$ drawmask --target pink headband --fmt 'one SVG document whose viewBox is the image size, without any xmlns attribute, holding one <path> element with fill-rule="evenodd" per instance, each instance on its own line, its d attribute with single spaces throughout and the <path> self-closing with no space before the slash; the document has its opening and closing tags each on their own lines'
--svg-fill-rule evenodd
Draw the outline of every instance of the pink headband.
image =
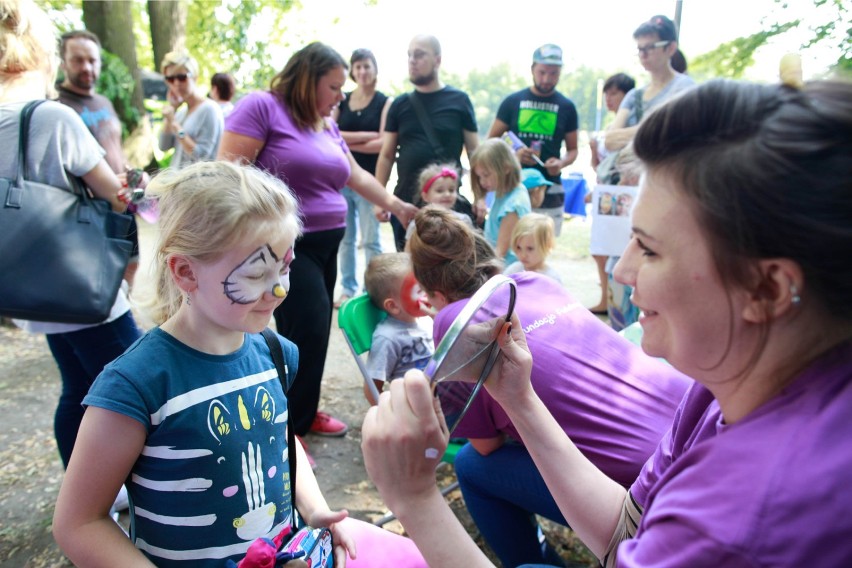
<svg viewBox="0 0 852 568">
<path fill-rule="evenodd" d="M 441 178 L 445 178 L 446 177 L 454 179 L 458 179 L 458 175 L 456 171 L 452 169 L 446 168 L 442 168 L 441 172 L 430 178 L 424 185 L 422 189 L 422 193 L 426 194 L 434 183 L 436 181 Z"/>
</svg>

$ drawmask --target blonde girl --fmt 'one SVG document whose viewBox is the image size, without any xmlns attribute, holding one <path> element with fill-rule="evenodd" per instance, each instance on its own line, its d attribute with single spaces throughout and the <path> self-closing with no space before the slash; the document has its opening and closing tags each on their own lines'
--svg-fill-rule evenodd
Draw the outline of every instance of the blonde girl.
<svg viewBox="0 0 852 568">
<path fill-rule="evenodd" d="M 473 228 L 470 216 L 452 210 L 458 198 L 459 175 L 455 165 L 451 163 L 435 163 L 423 168 L 418 177 L 418 185 L 420 192 L 421 205 L 432 205 L 450 210 L 452 214 Z M 408 240 L 415 229 L 413 218 L 406 230 L 406 251 Z"/>
<path fill-rule="evenodd" d="M 479 198 L 489 191 L 494 191 L 496 195 L 486 220 L 484 232 L 486 238 L 494 247 L 498 258 L 504 258 L 507 264 L 514 263 L 517 259 L 510 246 L 511 235 L 518 220 L 532 211 L 528 191 L 521 183 L 521 168 L 517 158 L 508 145 L 499 138 L 485 140 L 470 156 L 472 186 L 474 194 Z"/>
<path fill-rule="evenodd" d="M 524 271 L 538 272 L 554 279 L 561 284 L 562 280 L 557 271 L 547 264 L 546 259 L 555 246 L 555 235 L 554 222 L 550 216 L 537 213 L 531 213 L 521 218 L 516 224 L 511 236 L 511 248 L 519 260 L 506 267 L 503 273 L 508 274 Z"/>
<path fill-rule="evenodd" d="M 155 263 L 155 294 L 146 305 L 156 326 L 101 372 L 84 401 L 87 408 L 56 506 L 53 535 L 65 553 L 78 566 L 156 565 L 161 566 L 223 566 L 226 560 L 240 560 L 254 539 L 275 536 L 290 523 L 291 509 L 286 425 L 288 404 L 282 382 L 290 386 L 298 368 L 298 352 L 293 343 L 279 336 L 286 363 L 286 376 L 280 379 L 261 331 L 267 326 L 274 310 L 287 296 L 294 243 L 301 229 L 295 198 L 281 181 L 258 170 L 223 162 L 202 162 L 158 175 L 148 189 L 160 199 L 160 231 Z M 295 505 L 306 524 L 330 527 L 335 536 L 337 560 L 354 551 L 354 542 L 340 523 L 349 513 L 329 509 L 310 467 L 297 468 L 299 490 Z M 109 508 L 119 487 L 126 482 L 130 498 L 131 538 L 109 517 Z M 297 461 L 307 464 L 303 447 L 296 443 Z"/>
</svg>

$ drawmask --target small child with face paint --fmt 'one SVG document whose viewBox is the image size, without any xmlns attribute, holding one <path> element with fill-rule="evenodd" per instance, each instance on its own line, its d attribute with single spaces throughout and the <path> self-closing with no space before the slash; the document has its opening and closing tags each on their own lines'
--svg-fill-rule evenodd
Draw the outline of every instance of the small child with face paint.
<svg viewBox="0 0 852 568">
<path fill-rule="evenodd" d="M 469 226 L 474 227 L 469 215 L 452 210 L 458 199 L 458 173 L 454 164 L 450 163 L 434 163 L 424 168 L 419 174 L 418 183 L 420 188 L 421 206 L 429 204 L 441 207 L 450 211 Z M 415 229 L 413 218 L 406 229 L 406 243 Z"/>
<path fill-rule="evenodd" d="M 372 303 L 378 308 L 386 312 L 389 316 L 379 323 L 374 331 L 366 367 L 369 376 L 380 393 L 386 382 L 401 377 L 410 369 L 423 369 L 434 352 L 434 345 L 431 329 L 424 329 L 417 317 L 423 314 L 417 300 L 421 293 L 414 279 L 409 254 L 403 253 L 383 253 L 372 258 L 365 273 L 365 287 Z M 365 384 L 364 391 L 366 399 L 373 405 L 378 401 L 373 400 L 369 387 Z"/>
<path fill-rule="evenodd" d="M 195 164 L 181 170 L 167 170 L 154 178 L 147 190 L 159 198 L 160 229 L 154 264 L 156 291 L 146 306 L 156 326 L 101 372 L 84 401 L 87 408 L 57 503 L 54 524 L 63 550 L 78 565 L 132 565 L 148 560 L 159 566 L 223 566 L 226 560 L 240 561 L 255 538 L 275 536 L 290 525 L 292 510 L 288 460 L 286 387 L 291 385 L 299 364 L 296 346 L 279 335 L 288 375 L 280 379 L 266 342 L 259 332 L 267 326 L 274 310 L 287 296 L 294 243 L 301 230 L 296 201 L 284 183 L 258 170 L 221 161 Z M 295 505 L 307 525 L 332 528 L 338 562 L 355 551 L 353 538 L 341 524 L 348 512 L 329 509 L 310 467 L 297 467 L 298 489 Z M 108 514 L 114 496 L 125 481 L 129 492 L 132 535 L 129 541 Z M 302 444 L 296 443 L 297 463 L 308 464 Z"/>
<path fill-rule="evenodd" d="M 562 284 L 562 280 L 557 271 L 546 262 L 548 256 L 555 246 L 555 239 L 554 222 L 550 216 L 536 213 L 530 213 L 521 218 L 515 226 L 511 238 L 511 247 L 519 260 L 511 264 L 504 269 L 504 274 L 511 274 L 524 271 L 537 272 L 550 277 Z"/>
</svg>

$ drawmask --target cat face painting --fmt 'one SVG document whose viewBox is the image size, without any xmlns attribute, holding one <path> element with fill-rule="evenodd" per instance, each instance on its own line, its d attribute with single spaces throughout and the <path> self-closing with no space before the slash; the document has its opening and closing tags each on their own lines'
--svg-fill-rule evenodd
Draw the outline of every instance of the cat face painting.
<svg viewBox="0 0 852 568">
<path fill-rule="evenodd" d="M 265 244 L 253 252 L 242 262 L 231 271 L 223 283 L 224 293 L 234 304 L 249 304 L 257 301 L 267 291 L 277 298 L 285 298 L 290 288 L 289 276 L 290 266 L 294 258 L 293 247 L 288 248 L 283 258 L 279 258 L 269 244 Z"/>
</svg>

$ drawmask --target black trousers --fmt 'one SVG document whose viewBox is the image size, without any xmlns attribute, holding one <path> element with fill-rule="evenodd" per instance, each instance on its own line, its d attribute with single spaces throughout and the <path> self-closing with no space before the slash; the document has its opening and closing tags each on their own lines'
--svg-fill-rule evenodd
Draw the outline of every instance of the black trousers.
<svg viewBox="0 0 852 568">
<path fill-rule="evenodd" d="M 345 228 L 331 230 L 307 233 L 297 240 L 294 248 L 295 258 L 291 266 L 290 279 L 291 288 L 287 298 L 275 311 L 276 324 L 278 333 L 294 342 L 299 350 L 299 362 L 297 374 L 288 394 L 289 404 L 297 436 L 308 433 L 318 408 L 333 311 L 333 291 L 336 280 L 338 248 Z"/>
</svg>

